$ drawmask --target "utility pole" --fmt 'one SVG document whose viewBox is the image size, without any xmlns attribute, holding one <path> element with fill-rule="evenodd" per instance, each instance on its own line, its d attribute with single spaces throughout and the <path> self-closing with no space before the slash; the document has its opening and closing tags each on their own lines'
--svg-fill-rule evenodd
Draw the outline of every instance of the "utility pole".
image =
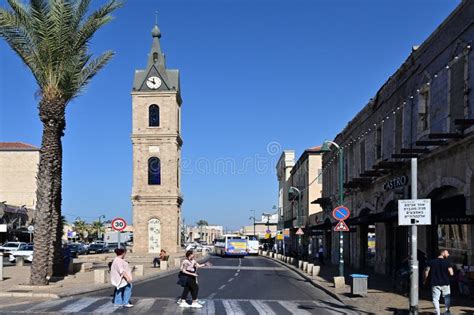
<svg viewBox="0 0 474 315">
<path fill-rule="evenodd" d="M 418 289 L 419 281 L 419 266 L 417 256 L 417 225 L 412 223 L 411 228 L 411 258 L 410 263 L 411 267 L 410 288 L 410 315 L 418 315 L 419 291 L 419 287 Z M 417 158 L 411 158 L 411 199 L 416 200 L 417 198 Z"/>
</svg>

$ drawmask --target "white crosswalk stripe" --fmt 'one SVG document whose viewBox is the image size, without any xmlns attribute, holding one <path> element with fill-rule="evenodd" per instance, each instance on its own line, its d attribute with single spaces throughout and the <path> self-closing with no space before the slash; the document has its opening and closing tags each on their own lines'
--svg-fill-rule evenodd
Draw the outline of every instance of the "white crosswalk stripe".
<svg viewBox="0 0 474 315">
<path fill-rule="evenodd" d="M 131 298 L 135 305 L 132 309 L 121 309 L 113 306 L 111 298 L 101 297 L 96 298 L 90 297 L 83 297 L 75 299 L 73 298 L 49 301 L 36 304 L 23 305 L 21 310 L 15 308 L 15 312 L 21 312 L 31 314 L 42 312 L 67 313 L 73 313 L 78 312 L 96 314 L 107 314 L 126 311 L 127 313 L 140 314 L 169 314 L 190 313 L 190 308 L 180 308 L 173 299 L 163 298 Z M 213 315 L 219 313 L 219 315 L 244 315 L 248 313 L 263 315 L 277 315 L 281 308 L 292 314 L 304 315 L 311 314 L 320 314 L 323 309 L 327 312 L 323 314 L 356 314 L 355 312 L 333 305 L 329 307 L 322 302 L 312 301 L 292 301 L 270 300 L 230 299 L 215 299 L 211 300 L 206 300 L 202 309 L 192 309 L 192 314 L 209 315 Z M 0 314 L 9 310 L 0 308 Z"/>
<path fill-rule="evenodd" d="M 258 311 L 259 315 L 275 315 L 275 312 L 266 304 L 261 301 L 255 300 L 251 300 L 250 302 L 254 308 Z"/>
</svg>

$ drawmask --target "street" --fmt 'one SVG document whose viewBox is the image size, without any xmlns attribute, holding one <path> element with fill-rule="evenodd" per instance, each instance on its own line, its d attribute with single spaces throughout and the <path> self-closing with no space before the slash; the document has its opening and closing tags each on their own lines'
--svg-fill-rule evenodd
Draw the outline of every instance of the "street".
<svg viewBox="0 0 474 315">
<path fill-rule="evenodd" d="M 132 303 L 136 305 L 129 309 L 116 309 L 112 307 L 111 300 L 112 289 L 98 292 L 85 296 L 27 304 L 0 309 L 1 314 L 21 312 L 26 313 L 143 313 L 149 312 L 163 314 L 263 314 L 267 315 L 276 314 L 356 314 L 338 301 L 313 286 L 297 274 L 274 261 L 262 257 L 228 258 L 213 257 L 209 258 L 213 266 L 209 268 L 204 268 L 199 271 L 199 281 L 200 289 L 199 296 L 205 303 L 203 309 L 181 308 L 176 304 L 176 298 L 181 294 L 181 288 L 176 283 L 178 274 L 174 273 L 163 277 L 139 283 L 133 287 Z"/>
</svg>

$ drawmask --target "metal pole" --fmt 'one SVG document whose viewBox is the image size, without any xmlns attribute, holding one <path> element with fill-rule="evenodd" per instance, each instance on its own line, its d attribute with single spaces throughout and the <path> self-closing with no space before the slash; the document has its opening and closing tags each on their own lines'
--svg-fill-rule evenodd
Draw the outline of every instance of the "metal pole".
<svg viewBox="0 0 474 315">
<path fill-rule="evenodd" d="M 410 289 L 410 315 L 418 315 L 419 292 L 419 287 L 418 289 L 419 281 L 419 266 L 417 256 L 417 225 L 412 224 L 411 227 L 411 258 L 410 262 L 411 266 Z M 417 199 L 417 158 L 411 158 L 411 199 Z"/>
<path fill-rule="evenodd" d="M 301 220 L 301 191 L 298 191 L 298 209 L 297 218 L 298 228 L 301 228 L 302 223 Z M 298 244 L 300 256 L 302 255 L 302 236 L 300 235 L 298 235 Z"/>
<path fill-rule="evenodd" d="M 343 182 L 344 174 L 344 168 L 343 164 L 344 162 L 343 155 L 343 151 L 340 147 L 339 150 L 339 204 L 342 206 L 344 202 Z M 344 276 L 344 259 L 343 252 L 344 248 L 343 231 L 339 232 L 339 244 L 340 248 L 339 259 L 339 276 Z"/>
<path fill-rule="evenodd" d="M 118 244 L 118 248 L 121 248 L 121 240 L 120 238 L 121 234 L 120 236 L 121 232 L 119 231 L 117 231 L 117 236 Z"/>
<path fill-rule="evenodd" d="M 5 280 L 3 278 L 3 253 L 0 253 L 0 281 L 1 281 Z"/>
</svg>

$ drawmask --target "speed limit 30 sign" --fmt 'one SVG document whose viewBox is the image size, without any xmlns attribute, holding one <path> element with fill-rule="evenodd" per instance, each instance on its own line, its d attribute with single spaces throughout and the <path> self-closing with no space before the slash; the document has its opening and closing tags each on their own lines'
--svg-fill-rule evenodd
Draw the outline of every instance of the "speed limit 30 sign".
<svg viewBox="0 0 474 315">
<path fill-rule="evenodd" d="M 111 224 L 113 229 L 117 231 L 123 231 L 126 227 L 127 226 L 126 221 L 122 218 L 116 218 L 112 220 Z"/>
</svg>

